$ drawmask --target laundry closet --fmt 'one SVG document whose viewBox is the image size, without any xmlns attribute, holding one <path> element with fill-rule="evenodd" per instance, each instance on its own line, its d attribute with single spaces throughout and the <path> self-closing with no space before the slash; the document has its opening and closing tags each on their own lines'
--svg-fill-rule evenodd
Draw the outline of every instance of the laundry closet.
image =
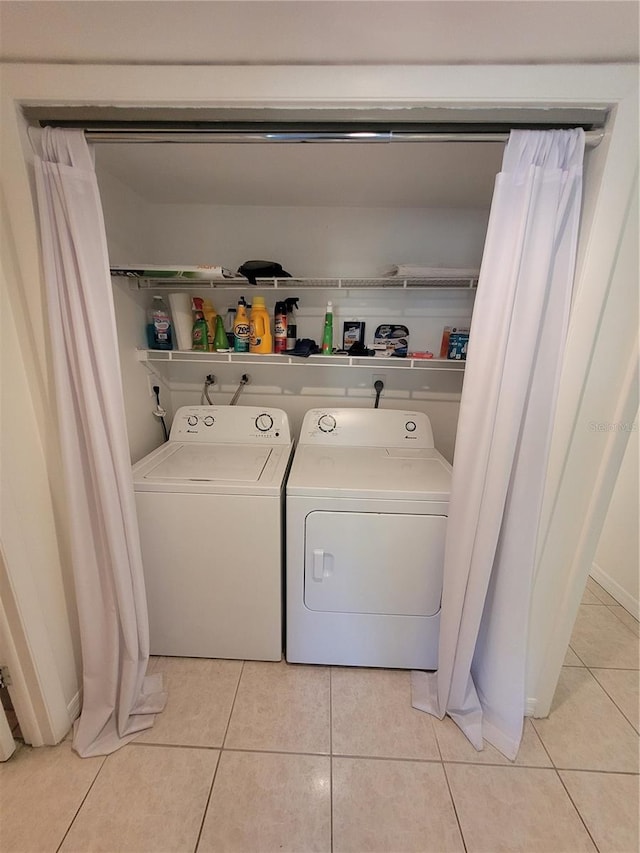
<svg viewBox="0 0 640 853">
<path fill-rule="evenodd" d="M 229 404 L 244 374 L 249 377 L 237 404 L 275 406 L 287 411 L 295 437 L 307 410 L 317 406 L 374 407 L 376 379 L 384 382 L 379 407 L 426 412 L 431 421 L 437 448 L 452 462 L 464 362 L 439 358 L 444 326 L 469 328 L 495 176 L 501 167 L 502 142 L 317 142 L 309 143 L 99 143 L 95 150 L 111 266 L 168 266 L 219 265 L 234 272 L 248 259 L 278 261 L 292 277 L 260 282 L 112 278 L 132 463 L 163 441 L 152 387 L 157 385 L 168 424 L 179 406 L 200 404 L 207 375 L 216 379 L 207 389 L 214 404 Z M 255 294 L 263 295 L 272 321 L 276 300 L 298 298 L 297 335 L 321 343 L 326 303 L 333 302 L 333 348 L 342 349 L 344 321 L 363 321 L 365 345 L 371 349 L 376 328 L 382 324 L 401 324 L 409 328 L 409 358 L 381 357 L 251 355 L 147 350 L 145 340 L 146 312 L 154 296 L 178 292 L 208 298 L 223 318 L 243 295 L 249 304 Z M 417 278 L 389 274 L 393 267 L 404 264 L 453 272 Z M 434 358 L 410 357 L 428 352 Z"/>
</svg>

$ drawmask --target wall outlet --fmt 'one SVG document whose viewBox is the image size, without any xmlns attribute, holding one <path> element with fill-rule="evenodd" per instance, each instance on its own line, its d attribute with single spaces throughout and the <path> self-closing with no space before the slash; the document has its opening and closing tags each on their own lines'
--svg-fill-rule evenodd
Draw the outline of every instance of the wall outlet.
<svg viewBox="0 0 640 853">
<path fill-rule="evenodd" d="M 153 391 L 154 386 L 159 386 L 160 384 L 158 379 L 154 376 L 149 375 L 147 377 L 149 396 L 155 399 L 155 394 L 154 389 Z"/>
<path fill-rule="evenodd" d="M 380 381 L 382 381 L 386 386 L 386 375 L 384 374 L 373 374 L 372 377 L 372 384 L 379 380 Z"/>
</svg>

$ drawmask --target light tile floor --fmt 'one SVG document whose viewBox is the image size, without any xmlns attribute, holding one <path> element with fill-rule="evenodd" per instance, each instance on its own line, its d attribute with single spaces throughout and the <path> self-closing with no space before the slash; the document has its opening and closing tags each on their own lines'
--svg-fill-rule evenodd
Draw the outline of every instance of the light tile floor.
<svg viewBox="0 0 640 853">
<path fill-rule="evenodd" d="M 450 720 L 439 721 L 411 708 L 408 672 L 212 660 L 154 659 L 153 669 L 164 671 L 169 687 L 169 704 L 152 729 L 108 758 L 79 759 L 71 750 L 69 739 L 57 747 L 33 749 L 23 745 L 0 769 L 0 850 L 4 853 L 37 853 L 41 851 L 150 853 L 224 851 L 392 853 L 466 851 L 470 853 L 573 853 L 598 850 L 602 853 L 638 853 L 638 623 L 590 579 L 583 601 L 550 717 L 544 720 L 527 720 L 521 751 L 513 764 L 490 746 L 478 754 Z"/>
</svg>

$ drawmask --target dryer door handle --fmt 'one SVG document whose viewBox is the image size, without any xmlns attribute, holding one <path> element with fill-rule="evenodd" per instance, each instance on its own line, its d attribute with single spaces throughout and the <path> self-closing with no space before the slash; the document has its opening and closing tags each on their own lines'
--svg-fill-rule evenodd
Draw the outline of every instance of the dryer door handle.
<svg viewBox="0 0 640 853">
<path fill-rule="evenodd" d="M 313 549 L 312 577 L 314 581 L 321 582 L 332 574 L 333 566 L 333 555 L 323 549 Z"/>
</svg>

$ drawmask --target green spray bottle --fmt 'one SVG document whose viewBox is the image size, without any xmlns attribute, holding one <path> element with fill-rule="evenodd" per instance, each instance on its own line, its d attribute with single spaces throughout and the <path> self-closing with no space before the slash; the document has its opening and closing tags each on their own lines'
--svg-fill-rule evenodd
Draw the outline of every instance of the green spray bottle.
<svg viewBox="0 0 640 853">
<path fill-rule="evenodd" d="M 333 313 L 332 302 L 328 301 L 325 316 L 321 350 L 322 355 L 331 355 L 333 348 Z"/>
</svg>

